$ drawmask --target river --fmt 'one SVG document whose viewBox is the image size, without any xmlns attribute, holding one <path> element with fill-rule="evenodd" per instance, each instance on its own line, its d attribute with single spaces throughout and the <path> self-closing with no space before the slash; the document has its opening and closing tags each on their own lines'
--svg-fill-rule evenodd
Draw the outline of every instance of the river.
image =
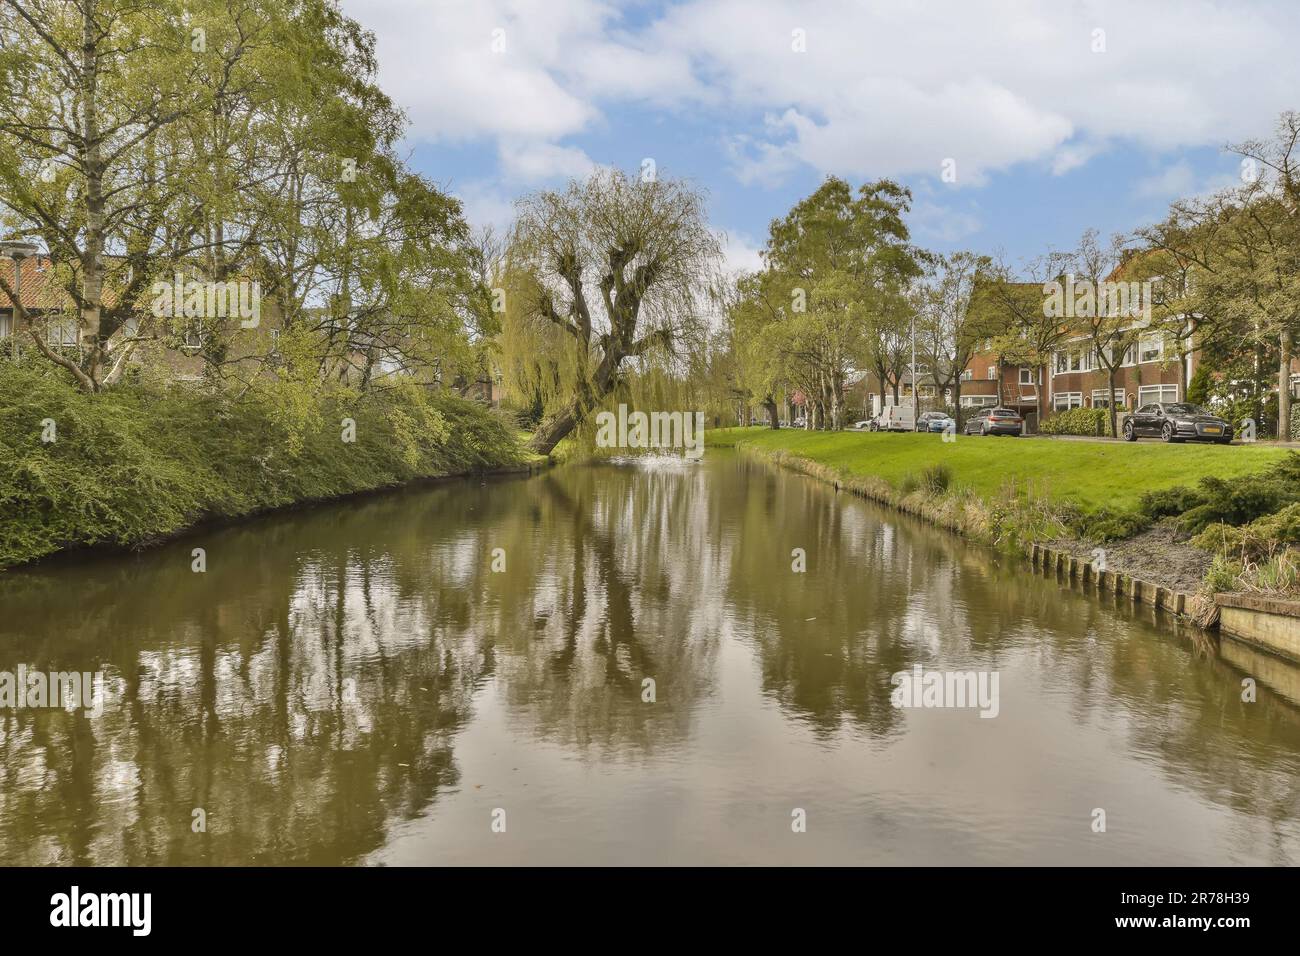
<svg viewBox="0 0 1300 956">
<path fill-rule="evenodd" d="M 86 555 L 0 576 L 0 669 L 102 671 L 106 702 L 101 716 L 55 709 L 0 710 L 0 862 L 7 864 L 1157 864 L 1300 864 L 1300 708 L 1262 682 L 1255 701 L 1242 701 L 1243 673 L 1158 613 L 1071 590 L 957 538 L 810 480 L 723 451 L 698 463 L 651 459 L 562 467 L 530 478 L 457 480 L 204 530 L 141 554 Z M 992 719 L 973 708 L 894 708 L 890 675 L 916 667 L 997 674 L 1000 701 Z M 192 571 L 194 548 L 205 550 L 206 571 Z M 804 549 L 806 571 L 792 570 L 795 549 Z"/>
</svg>

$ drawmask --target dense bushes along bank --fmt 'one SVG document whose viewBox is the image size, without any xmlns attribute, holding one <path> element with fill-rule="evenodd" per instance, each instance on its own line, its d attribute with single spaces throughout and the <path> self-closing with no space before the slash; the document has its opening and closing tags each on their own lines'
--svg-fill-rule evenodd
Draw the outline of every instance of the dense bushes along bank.
<svg viewBox="0 0 1300 956">
<path fill-rule="evenodd" d="M 142 547 L 206 519 L 238 517 L 285 505 L 397 485 L 416 479 L 502 468 L 521 464 L 521 452 L 513 430 L 482 406 L 411 384 L 364 396 L 346 390 L 278 393 L 273 389 L 239 398 L 184 386 L 125 385 L 97 395 L 85 395 L 61 380 L 38 371 L 10 366 L 0 369 L 0 568 L 21 564 L 69 547 L 102 544 Z"/>
</svg>

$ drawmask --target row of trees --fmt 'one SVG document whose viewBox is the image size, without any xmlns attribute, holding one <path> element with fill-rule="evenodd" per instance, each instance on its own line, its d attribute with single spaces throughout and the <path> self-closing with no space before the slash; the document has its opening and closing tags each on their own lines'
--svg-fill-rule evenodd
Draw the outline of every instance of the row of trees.
<svg viewBox="0 0 1300 956">
<path fill-rule="evenodd" d="M 771 227 L 761 271 L 741 277 L 729 291 L 726 312 L 737 394 L 743 404 L 762 404 L 775 426 L 778 395 L 802 394 L 809 409 L 806 427 L 836 429 L 844 426 L 844 382 L 850 370 L 869 371 L 897 400 L 913 356 L 940 393 L 948 393 L 959 417 L 962 376 L 976 350 L 987 350 L 997 365 L 1037 368 L 1036 382 L 1048 382 L 1054 355 L 1066 348 L 1090 353 L 1116 393 L 1117 372 L 1143 336 L 1160 335 L 1165 339 L 1164 362 L 1178 367 L 1183 395 L 1188 394 L 1187 353 L 1198 348 L 1207 377 L 1199 391 L 1262 423 L 1271 419 L 1285 436 L 1292 406 L 1289 381 L 1294 338 L 1300 323 L 1300 113 L 1283 114 L 1273 137 L 1231 147 L 1242 159 L 1242 183 L 1209 196 L 1176 201 L 1162 220 L 1106 242 L 1090 229 L 1072 249 L 1051 252 L 1017 267 L 987 255 L 964 252 L 941 256 L 913 247 L 905 222 L 911 194 L 888 179 L 854 189 L 842 179 L 830 178 Z M 1101 294 L 1108 281 L 1138 282 L 1149 298 L 1119 299 Z M 1050 303 L 1050 283 L 1061 283 L 1069 300 Z M 1116 406 L 1110 403 L 1111 432 L 1117 434 Z M 1150 322 L 1136 320 L 1149 310 Z"/>
<path fill-rule="evenodd" d="M 210 376 L 252 378 L 270 363 L 305 384 L 338 377 L 368 388 L 382 364 L 445 380 L 478 373 L 494 326 L 484 258 L 454 199 L 405 167 L 395 151 L 406 119 L 377 85 L 374 39 L 326 0 L 0 0 L 0 203 L 0 221 L 11 236 L 47 249 L 54 264 L 53 281 L 69 303 L 58 320 L 76 322 L 78 349 L 52 348 L 38 318 L 17 307 L 20 327 L 32 318 L 31 344 L 90 393 L 120 381 L 135 349 L 174 339 L 191 316 L 155 315 L 152 286 L 179 273 L 196 280 L 257 282 L 279 341 L 219 316 L 203 315 L 201 353 Z M 0 267 L 0 289 L 13 300 L 12 270 Z"/>
</svg>

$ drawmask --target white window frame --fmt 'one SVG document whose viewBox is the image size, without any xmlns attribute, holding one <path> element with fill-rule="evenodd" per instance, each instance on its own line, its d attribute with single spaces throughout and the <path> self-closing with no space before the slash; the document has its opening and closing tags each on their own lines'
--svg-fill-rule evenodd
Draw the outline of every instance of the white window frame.
<svg viewBox="0 0 1300 956">
<path fill-rule="evenodd" d="M 1062 411 L 1082 407 L 1083 403 L 1083 399 L 1082 392 L 1058 392 L 1053 395 L 1053 409 L 1056 411 Z"/>
<path fill-rule="evenodd" d="M 9 316 L 0 316 L 0 340 L 4 340 L 10 336 L 10 331 L 12 323 L 12 318 Z"/>
<path fill-rule="evenodd" d="M 1138 343 L 1138 356 L 1139 364 L 1148 364 L 1162 361 L 1165 353 L 1165 338 L 1163 334 L 1151 334 L 1140 337 Z M 1154 357 L 1146 358 L 1147 346 L 1154 341 L 1158 348 L 1152 349 Z"/>
<path fill-rule="evenodd" d="M 963 408 L 984 407 L 995 407 L 998 403 L 998 396 L 994 395 L 961 395 L 961 405 Z"/>
<path fill-rule="evenodd" d="M 1022 386 L 1036 384 L 1034 380 L 1034 369 L 1022 367 L 1019 371 L 1019 384 Z"/>
<path fill-rule="evenodd" d="M 997 368 L 995 365 L 989 367 L 987 371 L 987 380 L 997 380 Z"/>
<path fill-rule="evenodd" d="M 75 318 L 56 319 L 49 320 L 46 330 L 46 343 L 52 347 L 76 347 L 79 343 L 79 324 Z"/>
<path fill-rule="evenodd" d="M 1093 389 L 1090 397 L 1091 407 L 1096 408 L 1109 406 L 1098 404 L 1098 400 L 1105 401 L 1107 389 Z M 1121 408 L 1125 406 L 1125 392 L 1123 388 L 1117 388 L 1113 391 L 1112 400 L 1116 408 Z"/>
<path fill-rule="evenodd" d="M 961 377 L 961 381 L 965 382 L 973 380 L 973 370 L 968 368 L 963 370 Z"/>
<path fill-rule="evenodd" d="M 1179 387 L 1176 383 L 1168 384 L 1144 385 L 1138 387 L 1137 408 L 1152 403 L 1170 403 L 1179 401 L 1178 391 Z M 1172 397 L 1167 395 L 1172 391 Z"/>
</svg>

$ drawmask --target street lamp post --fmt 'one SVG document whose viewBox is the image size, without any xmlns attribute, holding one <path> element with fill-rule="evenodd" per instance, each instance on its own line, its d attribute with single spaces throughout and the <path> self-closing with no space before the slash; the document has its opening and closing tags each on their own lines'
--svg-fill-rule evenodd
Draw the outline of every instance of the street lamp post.
<svg viewBox="0 0 1300 956">
<path fill-rule="evenodd" d="M 40 250 L 35 244 L 20 240 L 0 240 L 0 255 L 13 260 L 14 266 L 14 296 L 17 301 L 11 304 L 11 324 L 12 352 L 14 358 L 18 359 L 18 347 L 17 322 L 19 307 L 21 301 L 22 273 L 21 264 L 22 260 L 37 254 Z"/>
</svg>

